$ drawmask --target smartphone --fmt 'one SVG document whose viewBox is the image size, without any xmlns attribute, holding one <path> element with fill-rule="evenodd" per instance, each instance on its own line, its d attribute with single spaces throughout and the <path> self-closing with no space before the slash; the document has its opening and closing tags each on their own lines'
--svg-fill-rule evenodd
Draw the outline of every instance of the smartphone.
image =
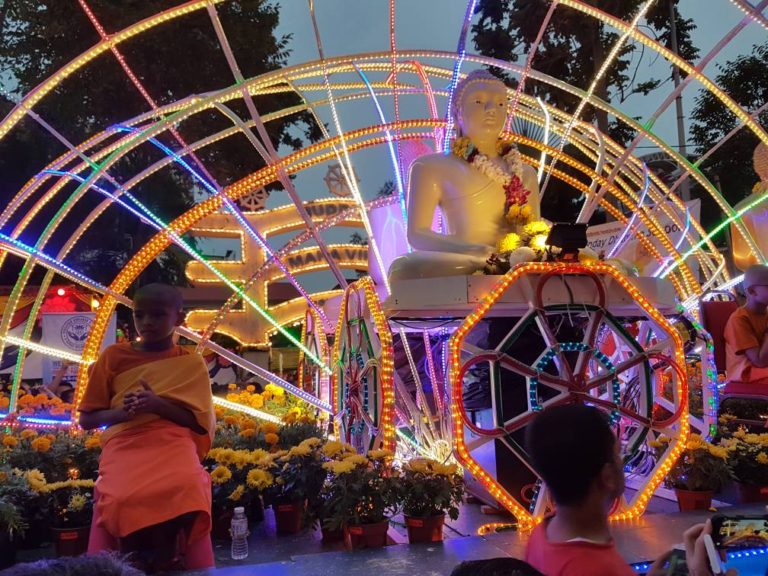
<svg viewBox="0 0 768 576">
<path fill-rule="evenodd" d="M 727 549 L 763 548 L 768 547 L 768 515 L 758 516 L 731 516 L 717 515 L 712 518 L 713 531 L 712 536 L 713 542 L 718 549 Z"/>
<path fill-rule="evenodd" d="M 664 576 L 688 576 L 689 573 L 686 561 L 686 555 L 685 550 L 676 547 L 672 551 L 665 568 Z"/>
</svg>

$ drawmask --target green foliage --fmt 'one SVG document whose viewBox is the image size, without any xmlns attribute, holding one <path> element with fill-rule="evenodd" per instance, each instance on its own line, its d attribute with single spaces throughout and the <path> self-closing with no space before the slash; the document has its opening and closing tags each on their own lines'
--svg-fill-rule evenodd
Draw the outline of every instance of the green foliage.
<svg viewBox="0 0 768 576">
<path fill-rule="evenodd" d="M 17 536 L 23 537 L 25 531 L 28 526 L 27 525 L 18 506 L 11 501 L 0 496 L 0 531 L 7 532 L 11 541 Z"/>
<path fill-rule="evenodd" d="M 388 518 L 398 507 L 400 499 L 400 480 L 397 470 L 390 467 L 385 459 L 367 459 L 362 455 L 348 457 L 343 461 L 335 463 L 338 471 L 333 473 L 324 490 L 325 505 L 323 523 L 328 529 L 339 529 L 346 525 L 351 526 L 378 523 Z"/>
<path fill-rule="evenodd" d="M 752 165 L 752 155 L 758 139 L 751 130 L 744 128 L 728 140 L 702 164 L 701 169 L 710 180 L 719 186 L 727 201 L 732 205 L 749 195 L 753 186 L 758 180 Z M 768 77 L 765 73 L 768 62 L 768 42 L 754 47 L 749 55 L 742 55 L 718 67 L 719 72 L 713 81 L 747 111 L 755 111 L 768 102 Z M 691 137 L 696 146 L 696 153 L 702 155 L 740 124 L 740 120 L 716 97 L 709 91 L 702 89 L 697 97 L 695 106 L 691 113 L 692 124 L 690 129 Z M 722 215 L 707 195 L 703 195 L 702 218 L 705 228 L 717 224 Z M 768 111 L 763 111 L 756 120 L 759 125 L 768 126 Z"/>
<path fill-rule="evenodd" d="M 728 463 L 734 477 L 739 482 L 761 486 L 768 486 L 768 433 L 756 434 L 747 432 L 743 429 L 739 429 L 729 438 L 724 438 L 720 441 L 720 445 L 728 450 Z"/>
<path fill-rule="evenodd" d="M 450 518 L 454 520 L 458 518 L 460 505 L 464 490 L 464 482 L 457 466 L 453 465 L 444 465 L 434 461 L 425 459 L 414 459 L 404 466 L 400 484 L 401 496 L 404 514 L 413 517 L 429 517 L 447 513 Z"/>
<path fill-rule="evenodd" d="M 727 461 L 727 451 L 721 447 L 711 445 L 696 435 L 692 435 L 688 445 L 676 463 L 667 476 L 665 481 L 670 487 L 693 491 L 715 491 L 720 489 L 731 480 L 731 476 Z M 664 452 L 668 444 L 664 442 L 657 442 L 655 446 L 658 457 Z"/>
<path fill-rule="evenodd" d="M 311 438 L 319 438 L 324 435 L 316 423 L 293 423 L 281 427 L 279 433 L 280 440 L 279 445 L 284 449 L 289 449 L 290 447 L 299 445 L 304 441 Z"/>
</svg>

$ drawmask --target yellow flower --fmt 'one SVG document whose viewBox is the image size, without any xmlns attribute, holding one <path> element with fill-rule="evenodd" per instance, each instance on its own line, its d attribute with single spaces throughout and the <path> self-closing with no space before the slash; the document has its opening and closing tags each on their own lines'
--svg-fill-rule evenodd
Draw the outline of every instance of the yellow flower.
<svg viewBox="0 0 768 576">
<path fill-rule="evenodd" d="M 38 437 L 31 441 L 30 446 L 36 451 L 42 453 L 48 452 L 51 447 L 51 442 L 48 438 L 44 437 Z"/>
<path fill-rule="evenodd" d="M 545 221 L 541 220 L 536 220 L 530 222 L 524 226 L 523 230 L 526 235 L 531 236 L 535 236 L 541 234 L 547 235 L 550 230 L 550 226 Z"/>
<path fill-rule="evenodd" d="M 262 469 L 257 468 L 248 472 L 246 480 L 249 487 L 258 490 L 263 490 L 271 486 L 274 480 L 273 475 Z"/>
<path fill-rule="evenodd" d="M 529 242 L 529 247 L 534 250 L 542 252 L 546 250 L 547 248 L 546 242 L 547 238 L 547 234 L 538 234 L 533 236 Z"/>
<path fill-rule="evenodd" d="M 18 439 L 13 436 L 7 435 L 3 437 L 3 446 L 10 448 L 15 448 L 18 444 Z"/>
<path fill-rule="evenodd" d="M 227 467 L 223 466 L 217 466 L 211 473 L 211 479 L 214 484 L 220 485 L 226 483 L 232 477 L 232 473 Z"/>
<path fill-rule="evenodd" d="M 709 451 L 712 456 L 726 460 L 728 456 L 728 451 L 726 448 L 718 446 L 710 446 Z"/>
<path fill-rule="evenodd" d="M 341 453 L 344 452 L 344 445 L 342 442 L 334 441 L 328 441 L 323 447 L 321 451 L 327 457 L 332 458 Z"/>
<path fill-rule="evenodd" d="M 39 469 L 34 469 L 26 471 L 25 475 L 28 484 L 33 491 L 40 492 L 44 490 L 47 483 L 46 479 L 44 475 Z"/>
<path fill-rule="evenodd" d="M 351 454 L 353 455 L 346 456 L 343 461 L 350 463 L 354 466 L 368 465 L 369 461 L 367 457 L 363 455 L 357 454 Z"/>
<path fill-rule="evenodd" d="M 284 396 L 285 392 L 283 388 L 271 383 L 265 386 L 265 392 L 269 392 L 275 397 L 280 397 Z"/>
<path fill-rule="evenodd" d="M 686 446 L 688 450 L 695 450 L 701 448 L 706 448 L 706 442 L 702 439 L 700 435 L 696 434 L 691 434 L 689 438 Z"/>
<path fill-rule="evenodd" d="M 239 501 L 242 497 L 245 491 L 245 487 L 243 484 L 239 484 L 235 489 L 227 498 L 233 501 Z"/>
<path fill-rule="evenodd" d="M 27 439 L 36 437 L 38 434 L 35 430 L 31 429 L 23 429 L 19 435 L 21 439 Z"/>
<path fill-rule="evenodd" d="M 288 459 L 296 457 L 303 457 L 311 454 L 311 448 L 307 446 L 298 445 L 300 446 L 295 446 L 290 449 L 286 457 Z"/>
<path fill-rule="evenodd" d="M 279 437 L 277 434 L 273 433 L 269 433 L 265 434 L 265 440 L 268 444 L 273 445 L 277 444 L 279 441 Z"/>
<path fill-rule="evenodd" d="M 738 438 L 742 439 L 746 437 L 747 433 L 746 429 L 742 427 L 741 426 L 738 430 L 733 433 L 734 438 Z"/>
<path fill-rule="evenodd" d="M 355 464 L 347 459 L 347 460 L 327 462 L 323 464 L 323 468 L 331 472 L 336 475 L 342 475 L 348 473 L 352 471 L 356 468 Z"/>
<path fill-rule="evenodd" d="M 88 500 L 85 495 L 79 494 L 73 494 L 70 498 L 68 505 L 68 508 L 72 511 L 79 511 L 83 509 L 86 505 Z"/>
<path fill-rule="evenodd" d="M 661 448 L 665 445 L 664 444 L 658 441 L 654 440 L 650 441 L 649 440 L 648 445 L 652 448 L 657 448 L 655 449 Z"/>
<path fill-rule="evenodd" d="M 393 451 L 382 449 L 379 450 L 372 450 L 367 453 L 367 457 L 373 460 L 379 460 L 390 459 L 394 457 Z"/>
<path fill-rule="evenodd" d="M 306 446 L 310 448 L 315 448 L 324 442 L 323 441 L 313 436 L 310 438 L 305 439 L 307 440 L 302 440 L 299 444 L 299 446 Z"/>
<path fill-rule="evenodd" d="M 429 473 L 430 469 L 429 460 L 422 458 L 415 458 L 406 463 L 406 468 L 414 472 L 421 473 Z"/>
<path fill-rule="evenodd" d="M 451 477 L 458 473 L 458 466 L 453 463 L 447 464 L 443 464 L 435 462 L 432 466 L 433 473 L 439 475 Z"/>
<path fill-rule="evenodd" d="M 256 429 L 246 428 L 246 429 L 242 429 L 239 433 L 240 438 L 241 437 L 247 438 L 254 437 L 256 434 Z"/>
<path fill-rule="evenodd" d="M 84 443 L 86 449 L 96 449 L 100 447 L 100 436 L 89 436 Z"/>
<path fill-rule="evenodd" d="M 765 454 L 767 453 L 761 451 L 757 456 L 756 459 L 757 463 L 761 464 L 762 465 L 767 465 L 768 463 L 768 454 Z"/>
<path fill-rule="evenodd" d="M 511 252 L 520 247 L 521 239 L 519 235 L 513 232 L 507 234 L 499 241 L 497 249 L 499 253 Z"/>
</svg>

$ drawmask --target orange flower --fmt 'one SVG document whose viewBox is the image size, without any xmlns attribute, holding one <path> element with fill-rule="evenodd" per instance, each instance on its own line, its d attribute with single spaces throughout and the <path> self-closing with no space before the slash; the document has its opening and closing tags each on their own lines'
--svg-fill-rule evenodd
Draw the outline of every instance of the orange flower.
<svg viewBox="0 0 768 576">
<path fill-rule="evenodd" d="M 279 436 L 277 434 L 273 433 L 269 433 L 265 434 L 265 440 L 268 444 L 273 445 L 277 444 L 279 440 Z"/>
<path fill-rule="evenodd" d="M 229 415 L 224 418 L 224 423 L 231 426 L 234 426 L 238 424 L 238 420 L 235 416 Z"/>
<path fill-rule="evenodd" d="M 100 438 L 97 436 L 91 436 L 86 439 L 84 444 L 86 449 L 96 449 L 100 447 Z"/>
<path fill-rule="evenodd" d="M 239 436 L 246 438 L 248 438 L 252 437 L 256 435 L 256 430 L 251 428 L 245 428 L 247 429 L 243 429 L 239 432 Z"/>
<path fill-rule="evenodd" d="M 38 437 L 38 432 L 32 429 L 23 429 L 19 435 L 21 439 L 28 439 L 36 437 L 37 435 Z"/>
<path fill-rule="evenodd" d="M 0 397 L 0 409 L 5 409 L 9 407 L 10 403 L 10 398 L 6 397 L 2 396 L 4 397 Z"/>
<path fill-rule="evenodd" d="M 18 444 L 18 439 L 13 436 L 8 435 L 4 436 L 2 441 L 3 445 L 4 446 L 10 448 L 15 448 Z"/>
<path fill-rule="evenodd" d="M 39 437 L 34 439 L 31 443 L 31 447 L 36 451 L 42 453 L 48 452 L 51 447 L 51 442 L 48 438 L 44 437 Z"/>
<path fill-rule="evenodd" d="M 256 389 L 254 385 L 247 385 L 246 387 L 246 391 L 252 393 L 254 393 Z"/>
<path fill-rule="evenodd" d="M 255 395 L 252 395 L 249 402 L 252 407 L 257 409 L 262 407 L 264 403 L 264 399 L 262 395 L 258 394 L 253 394 Z"/>
</svg>

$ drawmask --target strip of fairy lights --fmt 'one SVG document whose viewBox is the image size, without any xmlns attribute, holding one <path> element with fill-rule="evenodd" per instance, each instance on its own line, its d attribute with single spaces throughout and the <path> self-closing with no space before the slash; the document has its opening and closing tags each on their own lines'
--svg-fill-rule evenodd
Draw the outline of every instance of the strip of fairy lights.
<svg viewBox="0 0 768 576">
<path fill-rule="evenodd" d="M 24 256 L 33 256 L 46 263 L 46 266 L 65 276 L 82 283 L 90 288 L 103 294 L 108 294 L 127 306 L 132 307 L 132 301 L 122 294 L 116 294 L 108 288 L 67 266 L 48 255 L 4 234 L 0 233 L 0 241 L 6 244 L 6 249 L 10 249 Z M 259 366 L 247 361 L 230 351 L 213 343 L 207 343 L 206 347 L 221 355 L 257 376 L 282 388 L 288 392 L 304 400 L 325 411 L 330 411 L 330 405 L 319 400 L 313 396 Z M 79 356 L 8 335 L 3 339 L 10 344 L 16 345 L 45 354 L 70 360 L 77 363 L 88 365 L 93 362 L 84 360 Z M 195 332 L 180 326 L 177 331 L 185 337 L 193 341 L 200 341 L 200 336 Z"/>
<path fill-rule="evenodd" d="M 546 29 L 558 4 L 558 0 L 552 0 L 547 13 L 540 27 L 536 37 L 529 50 L 525 66 L 521 74 L 514 96 L 510 111 L 507 118 L 505 126 L 506 131 L 510 131 L 512 121 L 516 112 L 520 97 L 523 92 L 528 75 L 532 68 L 533 60 L 537 51 Z M 545 144 L 548 143 L 545 135 Z M 541 176 L 539 176 L 539 181 L 541 180 Z"/>
<path fill-rule="evenodd" d="M 366 74 L 361 70 L 357 64 L 353 62 L 352 65 L 365 84 L 367 89 L 376 108 L 381 124 L 385 126 L 385 135 L 394 172 L 403 221 L 404 227 L 407 231 L 407 214 L 405 190 L 402 176 L 398 150 L 395 145 L 395 141 L 389 128 L 382 108 L 373 88 Z M 396 119 L 396 125 L 399 126 L 399 120 Z M 407 250 L 411 252 L 410 245 Z"/>
<path fill-rule="evenodd" d="M 469 0 L 465 13 L 460 33 L 456 52 L 458 56 L 455 63 L 454 68 L 449 87 L 445 119 L 446 126 L 443 138 L 443 153 L 448 154 L 450 150 L 454 122 L 453 115 L 453 96 L 460 77 L 460 71 L 466 56 L 466 41 L 471 20 L 474 13 L 477 0 Z"/>
<path fill-rule="evenodd" d="M 271 260 L 275 263 L 285 276 L 327 325 L 328 320 L 324 312 L 288 269 L 284 262 L 274 252 L 267 242 L 262 236 L 245 217 L 242 212 L 237 206 L 221 189 L 217 184 L 210 182 L 199 173 L 175 152 L 153 137 L 149 137 L 148 141 L 174 160 L 178 164 L 191 174 L 193 178 L 202 184 L 205 189 L 213 196 L 220 196 L 225 206 L 251 238 L 268 254 Z M 137 128 L 119 125 L 116 130 L 133 133 L 140 132 Z"/>
<path fill-rule="evenodd" d="M 129 192 L 123 189 L 122 195 L 128 198 L 139 210 L 135 209 L 120 198 L 101 187 L 91 184 L 90 187 L 109 198 L 139 218 L 146 224 L 165 234 L 193 258 L 204 266 L 220 280 L 238 295 L 296 346 L 304 351 L 309 358 L 325 371 L 330 372 L 330 368 L 276 321 L 258 303 L 245 293 L 233 282 L 202 256 L 161 219 Z M 76 174 L 58 171 L 51 171 L 55 173 L 60 173 L 83 183 L 87 180 Z"/>
<path fill-rule="evenodd" d="M 649 172 L 646 164 L 644 161 L 642 165 L 644 181 L 643 188 L 636 207 L 633 211 L 629 221 L 622 231 L 621 235 L 607 255 L 607 259 L 611 259 L 619 251 L 628 235 L 629 231 L 634 227 L 634 223 L 638 214 L 643 208 L 643 204 L 649 188 L 650 183 Z"/>
<path fill-rule="evenodd" d="M 638 11 L 629 26 L 618 39 L 605 59 L 591 83 L 586 93 L 573 113 L 565 130 L 558 150 L 562 153 L 568 140 L 569 135 L 573 127 L 591 98 L 600 81 L 619 55 L 625 43 L 640 21 L 655 2 L 655 0 L 647 0 Z M 548 172 L 541 190 L 541 196 L 545 192 L 551 176 L 551 171 L 557 163 L 557 159 L 553 158 Z"/>
<path fill-rule="evenodd" d="M 242 95 L 243 100 L 261 139 L 261 143 L 256 139 L 252 132 L 246 129 L 244 124 L 237 115 L 227 109 L 220 103 L 216 104 L 234 123 L 240 126 L 244 135 L 251 142 L 267 164 L 279 164 L 279 155 L 266 129 L 260 114 L 257 109 L 235 57 L 214 4 L 208 4 L 207 11 L 228 64 Z M 347 282 L 338 264 L 333 258 L 323 239 L 316 231 L 313 220 L 304 207 L 303 203 L 294 185 L 283 168 L 278 166 L 277 173 L 278 179 L 291 199 L 308 229 L 312 230 L 319 249 L 340 286 L 345 287 Z M 327 323 L 327 319 L 320 311 L 322 320 Z"/>
<path fill-rule="evenodd" d="M 354 174 L 351 160 L 344 131 L 341 124 L 330 82 L 330 78 L 316 16 L 314 6 L 314 0 L 308 0 L 310 15 L 312 22 L 319 57 L 330 110 L 336 131 L 340 139 L 343 154 L 349 173 Z M 352 193 L 360 208 L 360 213 L 373 253 L 381 274 L 387 293 L 391 294 L 387 271 L 371 226 L 369 217 L 365 210 L 365 203 L 354 177 L 349 180 Z"/>
</svg>

